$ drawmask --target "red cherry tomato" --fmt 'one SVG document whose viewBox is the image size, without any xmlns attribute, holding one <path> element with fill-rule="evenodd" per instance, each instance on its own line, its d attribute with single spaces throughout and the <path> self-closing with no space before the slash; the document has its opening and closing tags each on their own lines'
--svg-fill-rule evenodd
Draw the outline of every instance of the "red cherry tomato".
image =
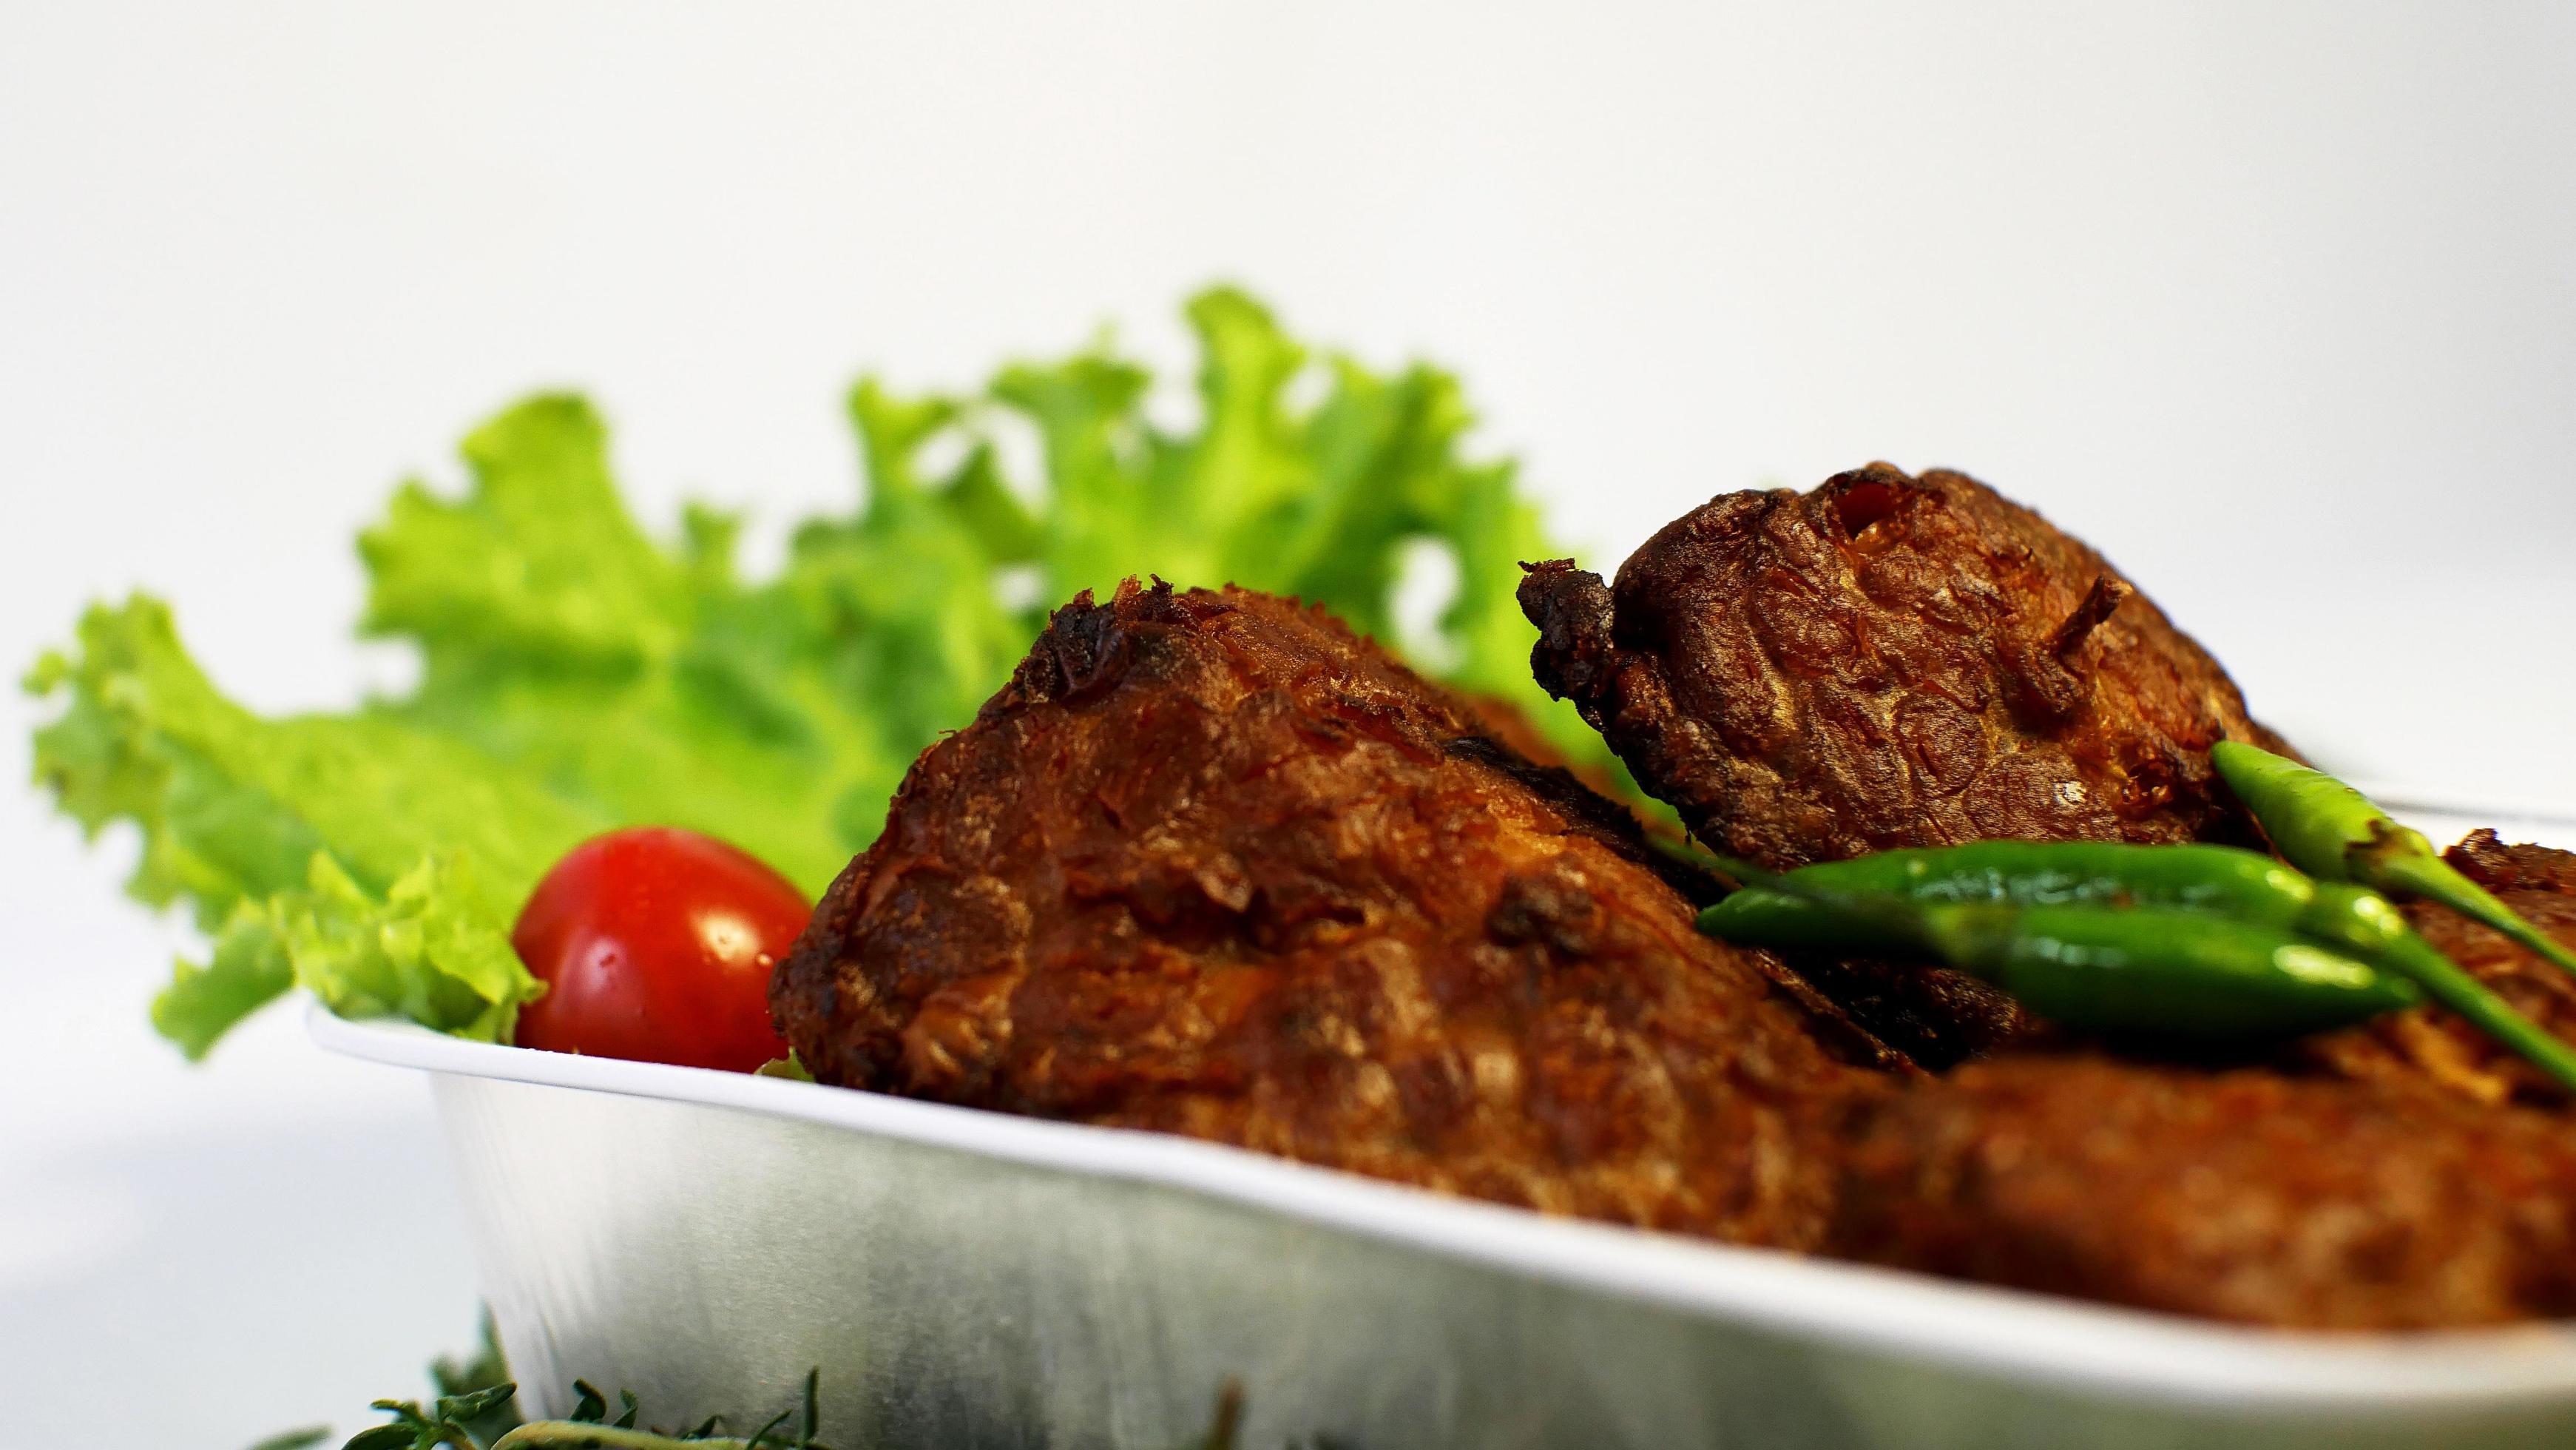
<svg viewBox="0 0 2576 1450">
<path fill-rule="evenodd" d="M 569 852 L 540 883 L 515 925 L 511 941 L 525 964 L 550 990 L 521 1011 L 515 1038 L 521 1047 L 747 1072 L 789 1051 L 770 1021 L 767 993 L 773 966 L 785 957 L 810 915 L 810 905 L 795 887 L 766 865 L 730 845 L 678 828 L 634 828 L 596 837 Z"/>
</svg>

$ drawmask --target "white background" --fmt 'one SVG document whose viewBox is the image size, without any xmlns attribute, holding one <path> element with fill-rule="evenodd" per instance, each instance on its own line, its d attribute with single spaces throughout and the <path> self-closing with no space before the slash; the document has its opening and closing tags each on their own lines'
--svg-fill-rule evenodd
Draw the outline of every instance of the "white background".
<svg viewBox="0 0 2576 1450">
<path fill-rule="evenodd" d="M 1042 6 L 54 5 L 0 3 L 0 664 L 18 670 L 93 598 L 144 584 L 176 601 L 188 639 L 223 684 L 262 709 L 335 705 L 401 668 L 348 642 L 360 584 L 349 538 L 402 475 L 453 478 L 452 440 L 528 386 L 579 384 L 610 411 L 629 492 L 658 524 L 691 492 L 783 519 L 853 497 L 840 391 L 863 368 L 905 384 L 967 384 L 1007 354 L 1065 350 L 1106 320 L 1153 357 L 1181 357 L 1173 304 L 1207 279 L 1248 282 L 1303 332 L 1382 363 L 1428 354 L 1464 371 L 1490 449 L 1520 454 L 1559 531 L 1605 563 L 1706 495 L 1766 481 L 1803 486 L 1870 458 L 1971 470 L 2096 542 L 2231 665 L 2259 711 L 2330 764 L 2476 798 L 2576 800 L 2576 644 L 2576 9 L 2563 5 L 1803 6 L 1767 18 L 1718 7 Z M 0 1363 L 13 1381 L 1 1440 L 232 1445 L 414 1386 L 423 1356 L 465 1342 L 474 1299 L 455 1209 L 417 1083 L 318 1057 L 276 1016 L 188 1073 L 142 1025 L 172 934 L 116 898 L 130 841 L 87 849 L 21 784 L 0 787 L 0 1004 Z M 0 766 L 23 782 L 29 705 L 0 706 Z"/>
</svg>

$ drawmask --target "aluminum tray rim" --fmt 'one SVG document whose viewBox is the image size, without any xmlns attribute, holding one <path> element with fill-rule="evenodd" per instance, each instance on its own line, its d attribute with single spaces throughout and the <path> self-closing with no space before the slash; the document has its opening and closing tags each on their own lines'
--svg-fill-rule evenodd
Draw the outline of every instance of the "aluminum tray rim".
<svg viewBox="0 0 2576 1450">
<path fill-rule="evenodd" d="M 1491 1268 L 1769 1331 L 2005 1379 L 2152 1402 L 2292 1413 L 2322 1409 L 2412 1411 L 2508 1407 L 2576 1398 L 2576 1322 L 2474 1330 L 2365 1334 L 2254 1329 L 1530 1212 L 1448 1196 L 1175 1135 L 1045 1120 L 753 1075 L 564 1054 L 459 1040 L 404 1022 L 343 1020 L 316 1002 L 307 1005 L 307 1031 L 322 1048 L 357 1059 L 439 1073 L 738 1110 L 1080 1175 L 1149 1183 L 1204 1195 Z"/>
</svg>

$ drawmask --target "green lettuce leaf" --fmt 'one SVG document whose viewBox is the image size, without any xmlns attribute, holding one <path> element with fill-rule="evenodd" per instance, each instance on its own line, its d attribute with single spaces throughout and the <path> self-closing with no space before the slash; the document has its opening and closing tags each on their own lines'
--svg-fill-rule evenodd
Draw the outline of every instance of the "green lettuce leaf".
<svg viewBox="0 0 2576 1450">
<path fill-rule="evenodd" d="M 185 653 L 164 605 L 139 595 L 120 607 L 94 607 L 81 622 L 79 655 L 48 654 L 28 677 L 31 691 L 67 697 L 63 712 L 35 736 L 36 777 L 90 833 L 119 818 L 140 827 L 143 852 L 128 890 L 149 906 L 186 902 L 213 943 L 204 962 L 182 962 L 153 1009 L 156 1026 L 194 1058 L 250 1011 L 298 982 L 351 1014 L 393 1013 L 484 1040 L 507 1040 L 518 1007 L 538 990 L 506 940 L 516 907 L 557 855 L 609 822 L 459 740 L 367 714 L 264 720 L 219 694 Z"/>
<path fill-rule="evenodd" d="M 623 824 L 683 825 L 736 843 L 815 893 L 881 830 L 887 801 L 919 750 L 964 723 L 1004 681 L 1055 603 L 1135 574 L 1187 585 L 1232 582 L 1316 600 L 1459 687 L 1518 706 L 1575 761 L 1615 766 L 1594 732 L 1529 678 L 1530 631 L 1514 601 L 1521 560 L 1557 555 L 1507 461 L 1471 461 L 1461 447 L 1473 419 L 1455 377 L 1425 365 L 1381 375 L 1346 357 L 1314 358 L 1244 293 L 1216 288 L 1188 304 L 1202 353 L 1196 426 L 1170 431 L 1147 416 L 1150 373 L 1101 344 L 1055 362 L 1011 365 L 975 394 L 905 397 L 870 378 L 848 400 L 868 479 L 858 508 L 801 525 L 776 576 L 746 581 L 734 561 L 735 520 L 694 506 L 668 541 L 642 528 L 618 496 L 603 422 L 582 398 L 541 394 L 503 411 L 464 440 L 469 487 L 452 499 L 406 483 L 358 543 L 371 580 L 361 631 L 415 645 L 423 667 L 418 687 L 340 714 L 264 720 L 223 697 L 183 651 L 164 606 L 147 598 L 89 612 L 76 650 L 40 660 L 27 685 L 64 703 L 37 737 L 37 777 L 89 831 L 126 819 L 144 836 L 131 891 L 147 904 L 187 903 L 212 944 L 202 960 L 181 963 L 154 1010 L 159 1029 L 194 1057 L 257 1006 L 299 983 L 345 1014 L 394 1014 L 470 1036 L 504 1041 L 537 987 L 506 941 L 516 910 L 550 862 L 589 833 Z M 1402 628 L 1397 600 L 1428 553 L 1448 556 L 1456 590 L 1427 626 Z M 1035 433 L 1036 477 L 1008 479 L 1001 463 L 1009 430 Z"/>
<path fill-rule="evenodd" d="M 1384 376 L 1340 355 L 1317 362 L 1249 295 L 1220 287 L 1192 299 L 1187 314 L 1201 345 L 1198 427 L 1178 435 L 1156 428 L 1144 409 L 1150 374 L 1101 346 L 1053 364 L 1006 367 L 980 398 L 935 398 L 895 409 L 865 383 L 855 406 L 874 483 L 897 477 L 910 494 L 950 495 L 961 518 L 999 489 L 992 477 L 996 412 L 1033 424 L 1043 446 L 1034 529 L 1010 523 L 972 534 L 997 564 L 1021 562 L 1023 543 L 1039 568 L 1036 594 L 1051 605 L 1084 588 L 1105 591 L 1126 575 L 1158 575 L 1181 585 L 1230 583 L 1317 600 L 1440 679 L 1520 708 L 1570 760 L 1617 769 L 1614 757 L 1571 705 L 1548 698 L 1527 667 L 1533 632 L 1515 602 L 1522 561 L 1566 554 L 1544 537 L 1535 504 L 1520 493 L 1510 461 L 1470 461 L 1461 444 L 1474 419 L 1455 376 L 1423 364 Z M 1396 603 L 1409 568 L 1425 548 L 1450 556 L 1458 587 L 1427 634 L 1400 629 Z M 1031 614 L 1013 620 L 953 695 L 977 703 L 1006 676 L 1033 627 Z M 918 482 L 918 457 L 952 424 L 973 443 L 955 475 L 933 487 Z M 1318 367 L 1324 384 L 1320 400 L 1301 409 L 1291 401 L 1304 374 Z"/>
<path fill-rule="evenodd" d="M 874 833 L 887 799 L 918 748 L 911 733 L 890 736 L 887 716 L 850 675 L 826 601 L 780 583 L 746 589 L 733 568 L 731 519 L 693 508 L 675 548 L 653 543 L 627 514 L 608 472 L 605 427 L 580 399 L 545 395 L 515 406 L 468 437 L 463 451 L 473 479 L 466 497 L 450 502 L 408 484 L 359 543 L 372 580 L 363 631 L 415 641 L 423 657 L 423 682 L 409 698 L 375 702 L 366 715 L 467 743 L 538 778 L 548 789 L 607 821 L 679 825 L 743 844 L 815 894 Z"/>
</svg>

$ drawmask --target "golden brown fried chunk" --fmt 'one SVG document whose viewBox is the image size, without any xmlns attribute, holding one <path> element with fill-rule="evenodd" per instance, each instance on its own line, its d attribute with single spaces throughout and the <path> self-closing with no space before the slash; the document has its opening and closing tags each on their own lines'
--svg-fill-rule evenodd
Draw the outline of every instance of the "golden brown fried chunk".
<svg viewBox="0 0 2576 1450">
<path fill-rule="evenodd" d="M 2430 1085 L 2479 1103 L 2516 1102 L 2563 1111 L 2576 1109 L 2565 1092 L 2532 1065 L 2463 1019 L 2433 1004 L 2381 1018 L 2362 1027 L 2305 1040 L 2294 1051 L 2299 1062 L 2347 1078 Z M 2539 1025 L 2562 1038 L 2576 1043 L 2576 977 L 2509 939 L 2434 903 L 2416 901 L 2404 907 L 2413 925 L 2429 942 Z M 2481 830 L 2448 850 L 2445 859 L 2547 933 L 2576 946 L 2576 853 L 2535 845 L 2505 845 L 2493 831 Z"/>
<path fill-rule="evenodd" d="M 1519 598 L 1541 635 L 1532 663 L 1542 685 L 1579 705 L 1648 790 L 1674 805 L 1694 834 L 1775 869 L 1889 848 L 1992 838 L 2174 840 L 2245 837 L 2248 827 L 2213 775 L 2207 749 L 2220 738 L 2280 743 L 2248 718 L 2240 694 L 2218 665 L 2090 548 L 1966 476 L 1938 470 L 1917 478 L 1876 463 L 1799 495 L 1783 491 L 1724 494 L 1664 528 L 1620 568 L 1615 588 L 1561 560 L 1532 566 Z"/>
<path fill-rule="evenodd" d="M 1539 766 L 1568 769 L 1585 788 L 1623 808 L 1648 809 L 1648 804 L 1604 765 L 1593 761 L 1570 762 L 1538 725 L 1518 704 L 1499 696 L 1476 694 L 1465 699 L 1484 735 Z M 1713 900 L 1720 890 L 1714 882 L 1696 875 L 1691 878 L 1695 890 Z M 1681 837 L 1666 821 L 1647 829 L 1660 829 L 1675 841 Z"/>
<path fill-rule="evenodd" d="M 1810 1245 L 1827 1215 L 1831 1157 L 1801 1142 L 1817 1107 L 1880 1080 L 1820 1045 L 1819 1033 L 1857 1041 L 1770 959 L 1706 940 L 1623 812 L 1489 739 L 1469 708 L 1318 611 L 1248 591 L 1141 589 L 1130 583 L 1107 605 L 1082 596 L 1057 613 L 1011 682 L 966 729 L 926 751 L 895 798 L 884 835 L 835 882 L 772 989 L 780 1027 L 820 1080 L 1050 1117 L 1167 1130 L 1505 1203 L 1769 1244 Z"/>
<path fill-rule="evenodd" d="M 2346 1328 L 2443 1327 L 2576 1312 L 2576 1140 L 2565 1097 L 2520 1059 L 2450 1013 L 2430 1005 L 2289 1045 L 2277 1065 L 2221 1070 L 2139 1066 L 2084 1049 L 2036 1056 L 2022 1050 L 1890 1097 L 1863 1099 L 1851 1123 L 1837 1225 L 1827 1252 L 1959 1277 L 2178 1312 L 2277 1325 Z M 2421 903 L 2409 912 L 2431 941 L 2547 1027 L 2576 1041 L 2576 979 L 2497 934 Z M 2576 941 L 2576 854 L 2501 844 L 2482 831 L 2448 853 L 2453 863 L 2545 927 Z M 1835 972 L 1874 964 L 1811 967 L 1816 984 L 1920 1060 L 1948 1062 Z M 1955 1036 L 1977 1013 L 1932 1010 L 1932 1040 Z M 1882 970 L 1920 990 L 1901 965 Z M 2558 1108 L 2555 1116 L 2502 1104 Z"/>
<path fill-rule="evenodd" d="M 2154 1309 L 2272 1325 L 2354 1329 L 2460 1326 L 2576 1313 L 2576 1137 L 2562 1120 L 2531 1112 L 2479 1108 L 2442 1095 L 2347 1082 L 2294 1080 L 2265 1070 L 2200 1073 L 2073 1056 L 1997 1059 L 1862 1107 L 1855 1121 L 1832 1252 L 1883 1264 Z"/>
</svg>

